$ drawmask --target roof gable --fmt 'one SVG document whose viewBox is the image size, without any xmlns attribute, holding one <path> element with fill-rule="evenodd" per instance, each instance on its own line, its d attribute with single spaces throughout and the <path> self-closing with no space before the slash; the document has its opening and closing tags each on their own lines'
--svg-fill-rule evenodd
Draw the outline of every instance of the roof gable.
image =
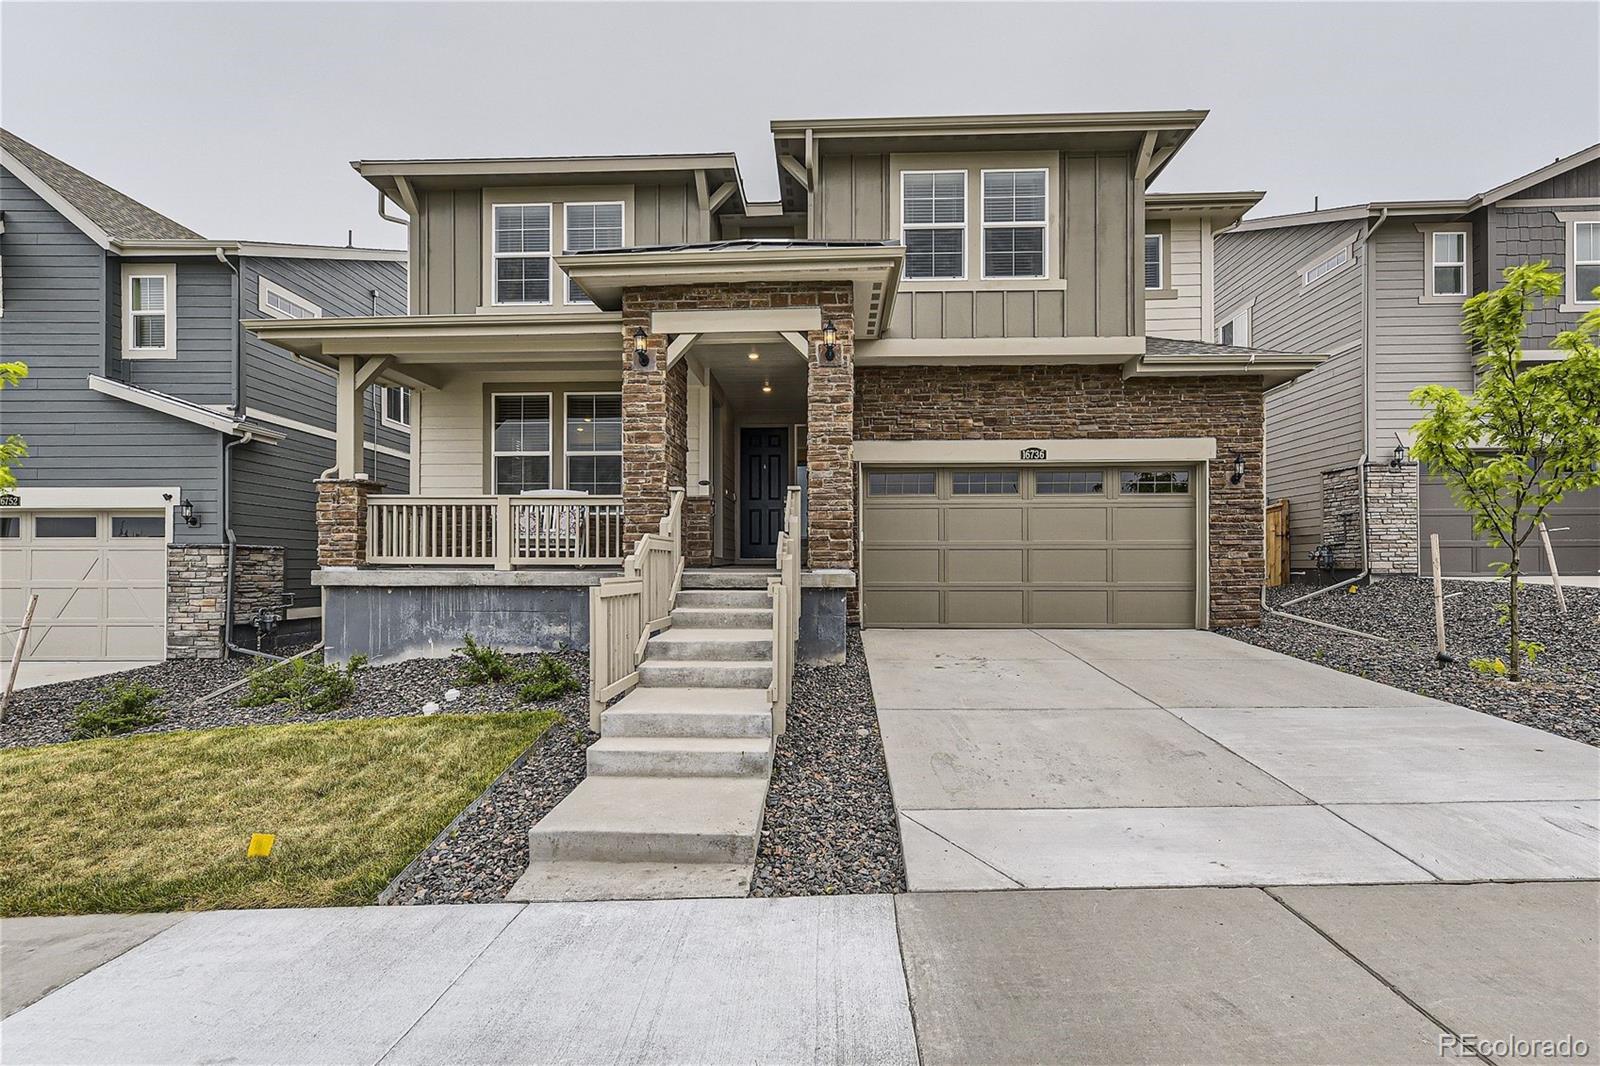
<svg viewBox="0 0 1600 1066">
<path fill-rule="evenodd" d="M 6 130 L 0 129 L 0 143 L 9 164 L 14 163 L 19 169 L 18 177 L 31 186 L 37 181 L 72 209 L 64 213 L 82 229 L 85 221 L 99 231 L 89 236 L 114 240 L 147 240 L 202 239 L 201 235 L 73 167 Z M 45 190 L 36 188 L 40 195 L 49 198 Z"/>
</svg>

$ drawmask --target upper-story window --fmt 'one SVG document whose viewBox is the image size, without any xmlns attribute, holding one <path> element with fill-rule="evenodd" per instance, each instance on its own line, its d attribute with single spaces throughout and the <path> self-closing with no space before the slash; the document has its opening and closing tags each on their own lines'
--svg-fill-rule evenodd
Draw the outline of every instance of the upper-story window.
<svg viewBox="0 0 1600 1066">
<path fill-rule="evenodd" d="M 551 204 L 496 204 L 493 209 L 494 304 L 550 304 L 552 299 Z"/>
<path fill-rule="evenodd" d="M 966 211 L 966 171 L 907 171 L 902 173 L 901 221 L 906 252 L 903 277 L 909 280 L 960 280 L 965 277 Z"/>
<path fill-rule="evenodd" d="M 1312 285 L 1350 262 L 1350 248 L 1342 247 L 1334 252 L 1324 257 L 1301 272 L 1302 285 Z"/>
<path fill-rule="evenodd" d="M 1159 290 L 1164 287 L 1163 266 L 1163 248 L 1164 240 L 1162 234 L 1146 234 L 1144 238 L 1144 287 L 1148 290 Z"/>
<path fill-rule="evenodd" d="M 262 313 L 270 317 L 296 319 L 317 318 L 322 317 L 322 311 L 319 306 L 262 276 L 259 280 L 259 306 Z"/>
<path fill-rule="evenodd" d="M 1238 309 L 1232 316 L 1219 324 L 1216 331 L 1217 343 L 1230 346 L 1250 347 L 1250 309 L 1248 305 Z"/>
<path fill-rule="evenodd" d="M 1600 221 L 1575 221 L 1572 246 L 1573 302 L 1587 304 L 1600 302 L 1600 297 L 1595 296 L 1595 289 L 1600 287 Z"/>
<path fill-rule="evenodd" d="M 983 277 L 989 279 L 1040 278 L 1045 277 L 1048 172 L 1044 169 L 983 171 Z"/>
<path fill-rule="evenodd" d="M 402 387 L 383 386 L 382 391 L 382 420 L 385 424 L 398 429 L 410 429 L 410 390 Z"/>
<path fill-rule="evenodd" d="M 1430 233 L 1430 267 L 1429 274 L 1430 296 L 1462 296 L 1466 294 L 1467 237 L 1466 231 L 1441 230 Z"/>
<path fill-rule="evenodd" d="M 578 252 L 622 247 L 624 241 L 623 224 L 624 203 L 619 202 L 604 203 L 569 203 L 564 206 L 565 252 Z M 579 286 L 569 278 L 566 289 L 566 302 L 570 304 L 591 304 L 592 302 Z"/>
<path fill-rule="evenodd" d="M 172 264 L 125 263 L 123 267 L 123 354 L 125 358 L 175 358 L 176 265 Z"/>
</svg>

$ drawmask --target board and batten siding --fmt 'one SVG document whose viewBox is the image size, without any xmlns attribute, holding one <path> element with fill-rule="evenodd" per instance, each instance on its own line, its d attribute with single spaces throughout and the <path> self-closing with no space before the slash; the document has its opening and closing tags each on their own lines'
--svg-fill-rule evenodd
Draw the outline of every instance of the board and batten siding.
<svg viewBox="0 0 1600 1066">
<path fill-rule="evenodd" d="M 1168 244 L 1170 266 L 1163 291 L 1174 295 L 1159 298 L 1147 297 L 1145 303 L 1145 328 L 1148 335 L 1186 340 L 1211 341 L 1205 330 L 1204 275 L 1204 243 L 1209 237 L 1209 220 L 1181 216 L 1165 220 L 1161 231 Z M 1146 230 L 1157 232 L 1148 224 Z"/>
<path fill-rule="evenodd" d="M 6 224 L 0 243 L 4 260 L 5 314 L 0 320 L 0 359 L 26 362 L 31 373 L 18 387 L 0 393 L 0 431 L 22 435 L 31 454 L 14 469 L 22 486 L 89 487 L 140 487 L 178 485 L 201 517 L 199 526 L 174 523 L 174 540 L 180 543 L 219 541 L 220 436 L 214 432 L 89 390 L 88 375 L 124 376 L 120 358 L 120 329 L 116 319 L 121 301 L 107 302 L 120 287 L 120 265 L 17 178 L 0 167 L 0 205 Z M 190 397 L 181 379 L 166 390 Z"/>
<path fill-rule="evenodd" d="M 1310 552 L 1322 541 L 1322 472 L 1356 464 L 1362 451 L 1364 356 L 1363 248 L 1356 244 L 1353 262 L 1309 286 L 1302 285 L 1301 270 L 1324 251 L 1331 251 L 1360 232 L 1359 222 L 1340 222 L 1221 234 L 1216 237 L 1216 321 L 1225 322 L 1248 304 L 1250 311 L 1250 345 L 1283 352 L 1338 353 L 1310 373 L 1266 393 L 1266 492 L 1268 501 L 1290 500 L 1291 567 L 1305 568 Z"/>
<path fill-rule="evenodd" d="M 419 213 L 410 226 L 411 262 L 416 266 L 411 283 L 411 308 L 415 314 L 474 314 L 484 302 L 483 267 L 485 233 L 483 189 L 471 188 L 420 191 Z M 583 200 L 622 200 L 630 205 L 629 217 L 624 220 L 633 245 L 681 244 L 708 240 L 710 223 L 691 185 L 669 184 L 665 185 L 626 185 L 585 189 Z M 559 253 L 561 236 L 559 213 L 555 219 L 554 247 Z M 560 203 L 560 189 L 545 193 L 533 189 L 529 196 L 548 196 Z"/>
<path fill-rule="evenodd" d="M 903 280 L 887 335 L 899 339 L 1032 338 L 1135 335 L 1142 330 L 1142 310 L 1143 193 L 1133 178 L 1133 161 L 1126 154 L 1050 153 L 1055 194 L 1050 205 L 1049 280 L 928 284 Z M 820 159 L 812 236 L 823 239 L 899 240 L 895 230 L 897 179 L 903 162 L 893 154 L 826 154 Z M 969 234 L 981 226 L 981 191 L 969 180 L 967 206 Z M 977 152 L 957 162 L 975 174 L 984 167 L 1012 167 L 1012 161 L 989 163 Z M 928 167 L 914 156 L 903 161 L 904 169 Z M 980 277 L 980 263 L 968 262 L 968 279 Z"/>
</svg>

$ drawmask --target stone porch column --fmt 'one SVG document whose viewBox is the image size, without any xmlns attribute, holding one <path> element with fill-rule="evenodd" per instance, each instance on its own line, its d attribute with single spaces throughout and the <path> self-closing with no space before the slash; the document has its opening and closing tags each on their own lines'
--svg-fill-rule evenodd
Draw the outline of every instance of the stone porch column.
<svg viewBox="0 0 1600 1066">
<path fill-rule="evenodd" d="M 318 563 L 324 567 L 358 567 L 366 562 L 368 495 L 383 491 L 383 485 L 368 478 L 336 479 L 320 479 L 316 483 L 317 496 L 316 511 L 318 542 Z"/>
<path fill-rule="evenodd" d="M 666 369 L 666 337 L 652 334 L 646 342 L 654 360 L 651 370 L 636 369 L 632 336 L 636 328 L 650 328 L 650 311 L 628 306 L 634 301 L 631 295 L 625 302 L 623 320 L 623 506 L 625 546 L 629 551 L 641 535 L 656 531 L 669 506 L 671 488 L 686 484 L 687 430 L 687 363 L 681 360 L 670 371 Z"/>
<path fill-rule="evenodd" d="M 808 333 L 810 356 L 807 392 L 807 468 L 808 472 L 807 563 L 811 568 L 854 569 L 856 527 L 853 452 L 854 424 L 853 311 L 851 290 L 844 288 L 820 293 L 824 322 L 831 320 L 836 327 L 838 360 L 831 365 L 821 362 L 824 345 L 822 332 Z"/>
</svg>

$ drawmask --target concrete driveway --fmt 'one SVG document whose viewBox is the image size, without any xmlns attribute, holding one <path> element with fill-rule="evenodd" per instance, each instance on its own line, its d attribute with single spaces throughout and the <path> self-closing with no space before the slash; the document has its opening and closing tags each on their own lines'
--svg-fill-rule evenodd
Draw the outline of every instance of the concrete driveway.
<svg viewBox="0 0 1600 1066">
<path fill-rule="evenodd" d="M 1299 885 L 1600 878 L 1600 749 L 1207 633 L 1187 631 L 867 630 L 864 637 L 912 891 L 1001 888 Z"/>
</svg>

